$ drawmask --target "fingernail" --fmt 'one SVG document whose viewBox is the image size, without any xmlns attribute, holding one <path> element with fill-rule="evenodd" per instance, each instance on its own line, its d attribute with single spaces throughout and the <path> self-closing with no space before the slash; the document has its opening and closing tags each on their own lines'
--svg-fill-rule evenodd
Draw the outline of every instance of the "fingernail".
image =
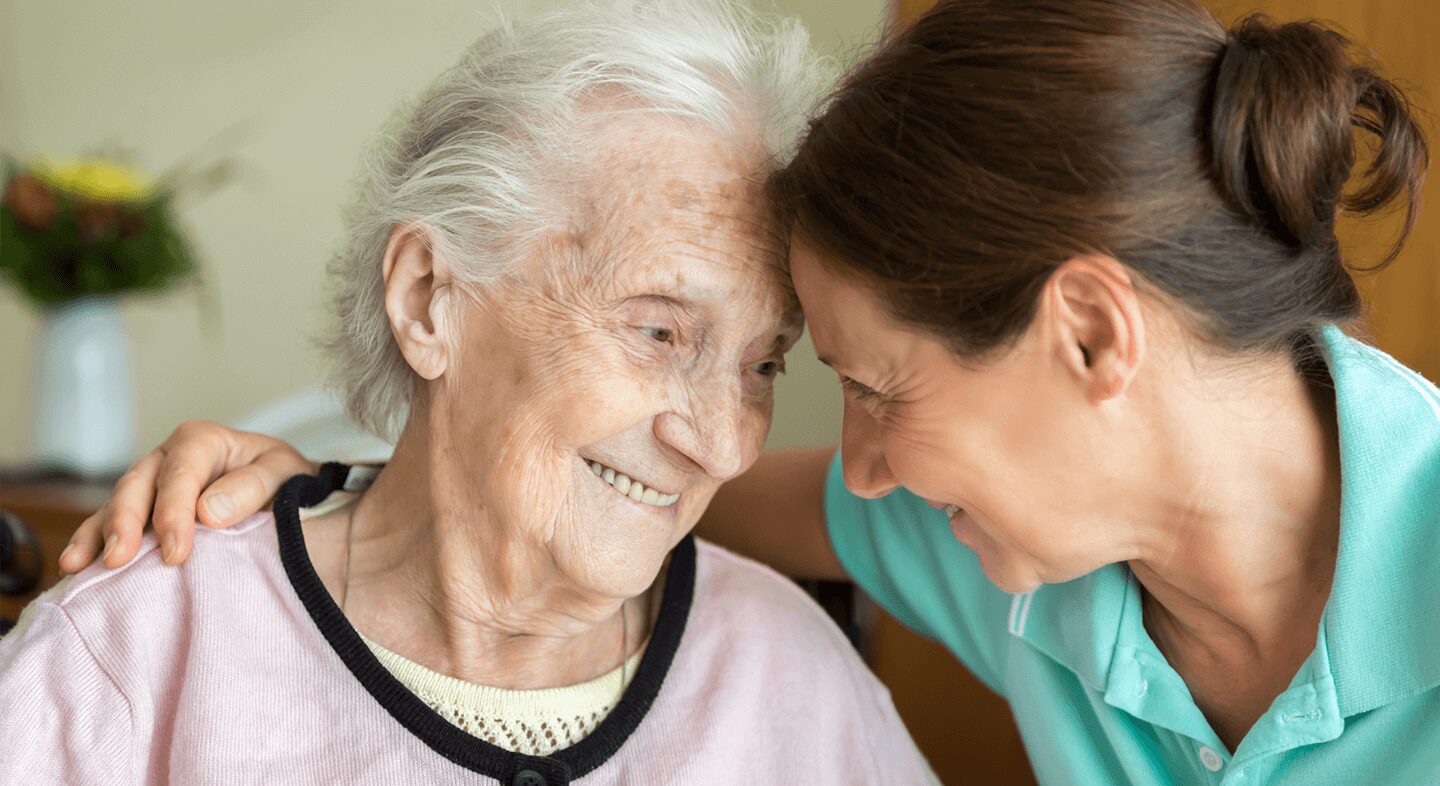
<svg viewBox="0 0 1440 786">
<path fill-rule="evenodd" d="M 108 536 L 102 557 L 102 559 L 108 559 L 118 541 L 118 534 L 113 534 Z"/>
<path fill-rule="evenodd" d="M 173 533 L 167 533 L 162 542 L 162 553 L 163 561 L 167 563 L 171 562 L 175 554 L 176 548 L 176 541 Z"/>
<path fill-rule="evenodd" d="M 235 512 L 235 505 L 233 501 L 226 493 L 216 493 L 207 498 L 204 504 L 211 517 L 217 522 L 224 521 Z"/>
<path fill-rule="evenodd" d="M 67 561 L 67 557 L 74 549 L 74 544 L 68 544 L 62 551 L 59 556 L 58 562 L 63 566 Z"/>
</svg>

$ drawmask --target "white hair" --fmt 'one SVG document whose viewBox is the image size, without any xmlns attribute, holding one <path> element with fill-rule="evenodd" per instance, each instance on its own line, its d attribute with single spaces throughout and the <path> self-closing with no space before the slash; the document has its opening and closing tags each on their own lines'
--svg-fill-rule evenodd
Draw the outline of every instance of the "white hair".
<svg viewBox="0 0 1440 786">
<path fill-rule="evenodd" d="M 734 0 L 582 0 L 503 26 L 480 39 L 409 108 L 400 112 L 366 153 L 359 195 L 346 216 L 347 242 L 329 267 L 339 328 L 327 345 L 335 362 L 334 380 L 354 421 L 389 441 L 395 439 L 407 416 L 416 377 L 394 342 L 385 309 L 381 262 L 393 229 L 413 222 L 429 227 L 435 251 L 448 259 L 460 283 L 480 287 L 504 275 L 515 260 L 514 248 L 554 227 L 558 214 L 551 190 L 540 187 L 546 174 L 574 170 L 555 166 L 561 156 L 584 154 L 568 146 L 583 99 L 601 94 L 624 97 L 626 105 L 700 123 L 762 150 L 771 169 L 787 163 L 812 109 L 831 84 L 831 65 L 812 51 L 806 31 L 797 20 L 757 12 Z"/>
</svg>

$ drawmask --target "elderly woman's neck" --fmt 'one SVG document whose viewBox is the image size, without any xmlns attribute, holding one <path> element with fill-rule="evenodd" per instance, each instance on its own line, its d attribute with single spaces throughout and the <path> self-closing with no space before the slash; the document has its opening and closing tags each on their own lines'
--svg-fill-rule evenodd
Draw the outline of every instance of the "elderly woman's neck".
<svg viewBox="0 0 1440 786">
<path fill-rule="evenodd" d="M 610 672 L 641 646 L 651 626 L 649 592 L 631 600 L 588 593 L 561 579 L 547 552 L 509 536 L 480 500 L 466 497 L 482 485 L 469 467 L 464 491 L 451 488 L 427 441 L 409 434 L 398 443 L 394 457 L 359 501 L 345 512 L 344 526 L 327 525 L 332 556 L 326 582 L 356 628 L 372 640 L 430 668 L 466 681 L 509 689 L 530 689 L 577 684 Z M 334 542 L 338 530 L 348 530 L 349 552 L 348 582 L 342 558 L 345 546 Z"/>
</svg>

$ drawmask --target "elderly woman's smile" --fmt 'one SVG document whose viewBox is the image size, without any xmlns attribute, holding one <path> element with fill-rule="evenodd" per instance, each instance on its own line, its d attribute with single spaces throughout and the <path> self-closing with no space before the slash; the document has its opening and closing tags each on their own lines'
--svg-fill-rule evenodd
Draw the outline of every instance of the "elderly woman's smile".
<svg viewBox="0 0 1440 786">
<path fill-rule="evenodd" d="M 603 480 L 605 484 L 627 498 L 644 505 L 661 508 L 669 508 L 680 498 L 680 494 L 656 490 L 657 486 L 653 483 L 648 484 L 623 472 L 618 472 L 613 468 L 596 461 L 590 461 L 588 465 L 595 475 Z"/>
</svg>

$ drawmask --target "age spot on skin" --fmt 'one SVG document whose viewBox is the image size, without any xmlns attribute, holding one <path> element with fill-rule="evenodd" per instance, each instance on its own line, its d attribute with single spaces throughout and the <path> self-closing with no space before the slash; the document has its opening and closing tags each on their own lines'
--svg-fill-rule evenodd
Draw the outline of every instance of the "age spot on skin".
<svg viewBox="0 0 1440 786">
<path fill-rule="evenodd" d="M 663 192 L 670 207 L 679 210 L 695 210 L 699 205 L 700 197 L 693 185 L 681 180 L 672 179 L 666 183 Z"/>
</svg>

